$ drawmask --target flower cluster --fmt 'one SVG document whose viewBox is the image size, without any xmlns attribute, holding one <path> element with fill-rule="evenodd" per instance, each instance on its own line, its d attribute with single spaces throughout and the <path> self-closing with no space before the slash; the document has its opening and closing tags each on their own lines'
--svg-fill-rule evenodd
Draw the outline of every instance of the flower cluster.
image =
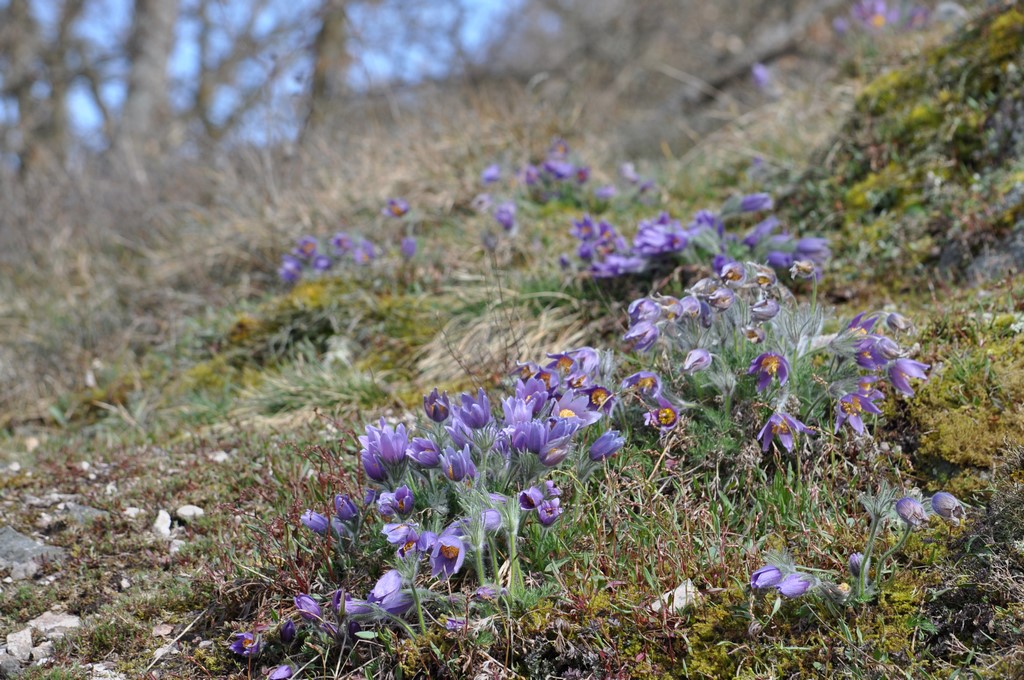
<svg viewBox="0 0 1024 680">
<path fill-rule="evenodd" d="M 370 620 L 390 620 L 406 626 L 405 617 L 414 613 L 422 630 L 424 602 L 433 610 L 450 608 L 451 602 L 433 594 L 421 573 L 427 570 L 433 582 L 449 581 L 471 564 L 480 588 L 473 597 L 500 594 L 500 574 L 507 574 L 508 593 L 521 595 L 523 584 L 517 553 L 521 534 L 532 519 L 542 533 L 558 521 L 564 510 L 561 491 L 550 475 L 564 463 L 574 463 L 576 478 L 585 479 L 623 447 L 624 437 L 604 424 L 617 399 L 607 384 L 613 367 L 608 356 L 587 347 L 547 356 L 546 362 L 518 364 L 513 389 L 495 409 L 483 389 L 452 398 L 436 389 L 423 398 L 424 421 L 413 427 L 380 419 L 359 438 L 361 467 L 372 486 L 360 510 L 349 496 L 337 495 L 332 518 L 308 509 L 302 516 L 302 524 L 315 534 L 334 537 L 342 547 L 359 536 L 361 524 L 377 514 L 381 534 L 394 549 L 395 565 L 363 600 L 336 592 L 326 612 L 312 606 L 309 596 L 295 602 L 305 620 L 318 624 L 320 632 L 343 637 Z"/>
<path fill-rule="evenodd" d="M 774 215 L 766 214 L 774 208 L 773 198 L 764 192 L 733 198 L 718 213 L 701 209 L 686 226 L 665 212 L 652 219 L 640 221 L 631 243 L 624 238 L 613 225 L 605 221 L 595 222 L 588 214 L 573 222 L 571 233 L 578 241 L 576 255 L 584 269 L 597 278 L 606 278 L 641 272 L 665 262 L 703 263 L 710 260 L 713 270 L 720 271 L 725 265 L 745 260 L 762 262 L 776 269 L 788 269 L 799 261 L 811 266 L 815 278 L 820 276 L 821 269 L 830 256 L 827 240 L 815 237 L 795 238 L 783 229 L 781 222 Z M 726 222 L 746 214 L 758 214 L 763 217 L 743 237 L 726 231 Z M 567 257 L 562 260 L 567 266 L 569 261 Z"/>
<path fill-rule="evenodd" d="M 773 589 L 783 597 L 792 599 L 815 591 L 836 603 L 863 602 L 874 596 L 884 580 L 889 559 L 903 547 L 912 531 L 928 524 L 929 512 L 922 502 L 911 496 L 896 497 L 900 494 L 893 487 L 883 486 L 877 494 L 862 496 L 861 501 L 870 516 L 869 535 L 863 551 L 850 554 L 846 561 L 850 584 L 843 578 L 836 583 L 805 572 L 784 554 L 775 553 L 769 556 L 767 563 L 752 573 L 750 580 L 751 589 L 758 593 Z M 964 507 L 951 493 L 940 491 L 930 498 L 930 512 L 949 524 L 958 525 L 967 517 Z M 903 528 L 898 541 L 880 556 L 874 555 L 883 527 L 887 524 Z"/>
<path fill-rule="evenodd" d="M 924 28 L 930 20 L 930 13 L 927 6 L 903 3 L 888 3 L 884 0 L 857 0 L 850 9 L 849 19 L 840 15 L 833 20 L 833 28 L 840 35 L 847 34 L 852 26 L 870 34 L 878 33 L 885 30 L 910 30 Z"/>
<path fill-rule="evenodd" d="M 884 376 L 895 390 L 911 397 L 914 393 L 910 380 L 926 378 L 927 365 L 910 359 L 896 341 L 881 331 L 883 325 L 893 333 L 907 332 L 911 324 L 899 314 L 862 313 L 851 319 L 843 331 L 831 337 L 822 335 L 825 313 L 813 302 L 802 306 L 779 281 L 773 268 L 755 262 L 724 262 L 716 276 L 699 279 L 682 298 L 658 295 L 637 299 L 628 308 L 630 326 L 623 339 L 638 353 L 645 354 L 657 362 L 647 380 L 662 385 L 658 374 L 678 376 L 670 387 L 696 397 L 695 406 L 715 409 L 719 403 L 728 417 L 736 395 L 769 405 L 772 410 L 757 435 L 765 452 L 774 440 L 791 452 L 799 435 L 813 433 L 808 421 L 820 429 L 827 414 L 818 406 L 831 401 L 835 433 L 846 424 L 859 435 L 865 434 L 865 416 L 881 414 L 876 402 L 884 394 L 875 386 Z M 679 414 L 661 409 L 648 416 L 648 423 L 663 429 L 673 427 Z M 813 267 L 798 260 L 792 268 L 793 275 L 813 276 Z M 659 388 L 650 398 L 668 405 Z"/>
</svg>

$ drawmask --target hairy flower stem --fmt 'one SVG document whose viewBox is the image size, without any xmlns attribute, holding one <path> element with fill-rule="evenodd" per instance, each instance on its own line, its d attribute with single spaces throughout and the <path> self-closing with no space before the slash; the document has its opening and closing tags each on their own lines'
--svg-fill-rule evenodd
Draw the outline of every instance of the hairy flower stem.
<svg viewBox="0 0 1024 680">
<path fill-rule="evenodd" d="M 516 540 L 518 534 L 519 524 L 518 519 L 513 521 L 508 533 L 508 537 L 509 581 L 508 588 L 513 597 L 519 597 L 522 593 L 524 587 L 523 583 L 523 579 L 517 553 Z"/>
<path fill-rule="evenodd" d="M 881 580 L 883 576 L 883 568 L 888 558 L 903 547 L 908 539 L 913 527 L 907 524 L 901 537 L 897 544 L 887 551 L 878 562 L 876 567 L 875 582 L 881 585 Z"/>
<path fill-rule="evenodd" d="M 487 585 L 487 579 L 484 565 L 483 550 L 483 546 L 481 543 L 475 551 L 475 564 L 478 575 L 479 582 L 481 586 Z"/>
<path fill-rule="evenodd" d="M 418 622 L 421 633 L 425 633 L 426 627 L 421 602 L 418 591 L 414 583 L 411 591 L 417 615 Z"/>
<path fill-rule="evenodd" d="M 869 579 L 869 575 L 871 564 L 871 558 L 877 536 L 879 525 L 879 518 L 872 516 L 871 521 L 868 540 L 866 546 L 859 577 L 859 597 L 863 598 L 867 590 Z"/>
</svg>

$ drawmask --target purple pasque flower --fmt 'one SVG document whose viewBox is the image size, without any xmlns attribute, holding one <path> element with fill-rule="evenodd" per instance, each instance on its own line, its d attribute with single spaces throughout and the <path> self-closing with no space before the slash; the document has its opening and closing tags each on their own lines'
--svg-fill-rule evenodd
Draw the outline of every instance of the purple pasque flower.
<svg viewBox="0 0 1024 680">
<path fill-rule="evenodd" d="M 441 469 L 447 478 L 454 482 L 461 482 L 465 480 L 472 479 L 477 476 L 477 471 L 470 454 L 470 450 L 468 444 L 461 449 L 457 451 L 450 447 L 446 447 L 444 451 L 439 457 L 439 462 Z"/>
<path fill-rule="evenodd" d="M 300 518 L 303 525 L 315 533 L 322 535 L 326 535 L 330 525 L 329 519 L 320 513 L 307 509 Z"/>
<path fill-rule="evenodd" d="M 753 304 L 750 309 L 751 319 L 756 322 L 765 322 L 770 320 L 777 316 L 780 311 L 780 306 L 778 302 L 772 299 L 764 299 Z"/>
<path fill-rule="evenodd" d="M 823 264 L 831 257 L 831 253 L 828 240 L 820 237 L 805 237 L 797 240 L 795 245 L 794 258 L 798 260 L 808 260 L 819 265 Z"/>
<path fill-rule="evenodd" d="M 409 442 L 405 427 L 402 423 L 394 427 L 387 424 L 385 420 L 381 417 L 378 428 L 372 425 L 366 425 L 366 435 L 358 438 L 359 442 L 364 446 L 363 451 L 377 454 L 386 466 L 397 466 L 405 460 Z"/>
<path fill-rule="evenodd" d="M 770 215 L 752 228 L 743 239 L 741 242 L 749 248 L 753 249 L 764 240 L 773 235 L 774 233 L 781 225 L 780 221 L 774 215 Z"/>
<path fill-rule="evenodd" d="M 592 263 L 589 270 L 593 278 L 613 278 L 627 274 L 640 272 L 646 267 L 648 260 L 643 257 L 614 253 L 608 255 L 601 261 Z"/>
<path fill-rule="evenodd" d="M 886 324 L 893 332 L 900 333 L 907 332 L 913 328 L 913 324 L 908 318 L 901 314 L 896 312 L 892 312 L 886 316 Z"/>
<path fill-rule="evenodd" d="M 562 509 L 560 506 L 560 498 L 556 497 L 544 500 L 537 508 L 538 518 L 543 526 L 548 527 L 554 523 L 562 513 Z"/>
<path fill-rule="evenodd" d="M 294 597 L 294 604 L 299 614 L 304 620 L 314 622 L 320 622 L 322 619 L 322 614 L 320 606 L 307 594 L 301 594 Z"/>
<path fill-rule="evenodd" d="M 766 338 L 766 333 L 762 327 L 749 325 L 742 328 L 741 331 L 747 339 L 749 341 L 754 344 L 761 344 Z"/>
<path fill-rule="evenodd" d="M 707 303 L 712 307 L 721 311 L 727 310 L 734 304 L 736 297 L 734 292 L 729 287 L 720 287 L 713 291 L 707 298 Z"/>
<path fill-rule="evenodd" d="M 648 321 L 642 321 L 632 325 L 622 339 L 631 344 L 633 350 L 639 352 L 643 352 L 651 348 L 659 338 L 660 332 L 658 328 L 652 323 Z"/>
<path fill-rule="evenodd" d="M 660 428 L 664 433 L 674 428 L 678 422 L 679 418 L 679 413 L 678 409 L 662 396 L 657 396 L 658 407 L 645 415 L 645 422 L 648 426 Z"/>
<path fill-rule="evenodd" d="M 784 577 L 775 587 L 779 594 L 786 598 L 796 598 L 806 593 L 814 584 L 813 578 L 807 575 L 798 573 L 793 573 Z"/>
<path fill-rule="evenodd" d="M 635 324 L 641 322 L 648 322 L 653 323 L 657 321 L 661 318 L 662 312 L 662 307 L 649 297 L 639 298 L 630 303 L 627 311 L 631 324 Z"/>
<path fill-rule="evenodd" d="M 393 569 L 387 572 L 379 579 L 365 600 L 369 603 L 375 604 L 391 614 L 399 616 L 409 610 L 413 604 L 412 594 L 402 590 L 403 580 L 400 573 Z"/>
<path fill-rule="evenodd" d="M 733 261 L 724 264 L 719 270 L 719 277 L 728 284 L 735 285 L 742 285 L 746 280 L 747 274 L 745 265 L 739 262 Z"/>
<path fill-rule="evenodd" d="M 312 258 L 316 255 L 318 248 L 318 240 L 311 236 L 305 236 L 300 238 L 293 252 L 294 255 L 300 258 L 308 260 Z"/>
<path fill-rule="evenodd" d="M 916 499 L 908 496 L 898 500 L 895 505 L 896 514 L 911 528 L 918 527 L 928 522 L 927 515 L 923 505 Z"/>
<path fill-rule="evenodd" d="M 911 386 L 908 379 L 913 378 L 927 380 L 927 375 L 925 372 L 930 365 L 905 358 L 895 360 L 888 370 L 889 379 L 892 385 L 900 392 L 906 396 L 911 397 L 915 394 L 914 390 Z"/>
<path fill-rule="evenodd" d="M 848 332 L 858 335 L 869 335 L 880 318 L 878 313 L 860 312 L 852 318 L 847 327 Z"/>
<path fill-rule="evenodd" d="M 552 416 L 558 419 L 578 419 L 583 426 L 592 424 L 601 418 L 601 414 L 590 409 L 590 399 L 586 394 L 570 391 L 565 394 L 556 401 L 552 410 Z"/>
<path fill-rule="evenodd" d="M 483 388 L 479 388 L 476 397 L 466 393 L 460 394 L 461 407 L 456 407 L 456 415 L 461 422 L 471 429 L 481 429 L 490 423 L 492 419 L 489 400 Z"/>
<path fill-rule="evenodd" d="M 516 225 L 516 204 L 512 201 L 506 201 L 497 205 L 493 214 L 494 218 L 503 229 L 508 233 L 514 232 Z"/>
<path fill-rule="evenodd" d="M 419 534 L 414 525 L 407 522 L 394 522 L 385 524 L 382 528 L 381 533 L 385 536 L 388 543 L 400 547 L 412 545 L 416 544 L 419 538 Z"/>
<path fill-rule="evenodd" d="M 580 241 L 592 241 L 597 239 L 598 235 L 598 230 L 592 218 L 589 214 L 585 214 L 579 219 L 572 222 L 572 228 L 569 233 Z"/>
<path fill-rule="evenodd" d="M 858 578 L 860 576 L 863 565 L 863 561 L 864 557 L 862 553 L 858 552 L 853 552 L 848 559 L 848 567 L 851 574 L 854 578 Z"/>
<path fill-rule="evenodd" d="M 863 375 L 858 378 L 858 392 L 862 395 L 869 399 L 874 400 L 883 398 L 883 393 L 874 387 L 874 383 L 879 379 L 873 375 Z"/>
<path fill-rule="evenodd" d="M 527 186 L 534 186 L 540 181 L 540 170 L 535 165 L 529 164 L 523 168 L 519 174 L 519 178 L 522 183 Z"/>
<path fill-rule="evenodd" d="M 610 390 L 603 386 L 599 385 L 593 385 L 579 390 L 581 394 L 587 396 L 588 400 L 588 408 L 593 411 L 600 411 L 605 414 L 609 414 L 616 400 L 614 395 Z"/>
<path fill-rule="evenodd" d="M 267 677 L 267 680 L 287 680 L 293 676 L 293 668 L 285 663 L 284 665 L 280 665 L 270 671 Z"/>
<path fill-rule="evenodd" d="M 348 494 L 337 494 L 334 499 L 334 507 L 337 518 L 344 522 L 350 521 L 358 516 L 359 512 L 358 508 Z"/>
<path fill-rule="evenodd" d="M 888 361 L 881 353 L 876 341 L 881 336 L 868 335 L 857 341 L 854 348 L 854 358 L 858 366 L 867 370 L 874 371 L 886 365 Z"/>
<path fill-rule="evenodd" d="M 618 191 L 614 184 L 598 186 L 594 191 L 595 197 L 600 200 L 609 200 L 617 195 Z"/>
<path fill-rule="evenodd" d="M 836 418 L 834 431 L 837 433 L 844 422 L 848 422 L 857 434 L 864 435 L 865 427 L 861 413 L 882 414 L 870 397 L 859 392 L 849 393 L 840 398 L 836 410 Z"/>
<path fill-rule="evenodd" d="M 544 483 L 544 492 L 546 498 L 553 498 L 561 496 L 561 490 L 556 486 L 554 482 L 550 480 L 546 480 Z"/>
<path fill-rule="evenodd" d="M 429 394 L 424 396 L 423 401 L 424 410 L 428 418 L 437 423 L 442 423 L 446 421 L 451 413 L 451 407 L 447 391 L 440 395 L 436 386 Z"/>
<path fill-rule="evenodd" d="M 411 236 L 407 236 L 401 240 L 400 249 L 400 253 L 405 260 L 411 260 L 415 255 L 417 251 L 417 241 L 415 237 Z"/>
<path fill-rule="evenodd" d="M 233 641 L 229 646 L 229 649 L 236 654 L 245 657 L 252 657 L 258 655 L 263 646 L 260 637 L 252 632 L 237 632 L 232 635 Z"/>
<path fill-rule="evenodd" d="M 646 257 L 654 257 L 665 254 L 675 253 L 683 250 L 688 244 L 688 238 L 686 233 L 678 222 L 673 220 L 659 221 L 642 220 L 639 225 L 633 244 L 633 252 Z"/>
<path fill-rule="evenodd" d="M 773 565 L 765 565 L 752 573 L 750 581 L 751 588 L 756 589 L 775 587 L 781 581 L 783 577 L 780 569 Z"/>
<path fill-rule="evenodd" d="M 412 512 L 414 505 L 414 495 L 407 485 L 402 485 L 393 492 L 383 492 L 379 497 L 377 501 L 378 505 L 378 511 L 382 516 L 389 517 L 397 514 L 401 516 L 406 516 Z"/>
<path fill-rule="evenodd" d="M 653 372 L 645 371 L 640 371 L 627 377 L 621 384 L 620 389 L 625 390 L 636 388 L 640 393 L 653 398 L 657 398 L 661 393 L 661 381 L 659 376 Z"/>
<path fill-rule="evenodd" d="M 481 182 L 486 185 L 494 183 L 500 180 L 501 176 L 501 168 L 499 164 L 492 164 L 484 169 L 481 173 Z"/>
<path fill-rule="evenodd" d="M 390 198 L 387 202 L 382 212 L 386 216 L 398 218 L 402 217 L 408 213 L 409 209 L 409 204 L 404 199 L 398 198 Z"/>
<path fill-rule="evenodd" d="M 449 527 L 438 536 L 431 553 L 431 558 L 432 575 L 442 580 L 446 580 L 459 571 L 465 559 L 466 553 L 466 547 L 457 529 Z"/>
<path fill-rule="evenodd" d="M 549 388 L 544 381 L 534 377 L 531 377 L 525 380 L 518 379 L 515 389 L 515 394 L 516 398 L 520 399 L 531 405 L 534 417 L 541 412 L 548 401 L 550 393 Z"/>
<path fill-rule="evenodd" d="M 962 504 L 956 497 L 949 493 L 944 491 L 938 491 L 931 499 L 930 504 L 933 512 L 944 520 L 957 525 L 966 517 L 966 513 Z"/>
<path fill-rule="evenodd" d="M 351 251 L 354 246 L 354 242 L 351 236 L 344 232 L 338 232 L 331 238 L 330 243 L 335 255 L 341 255 Z"/>
<path fill-rule="evenodd" d="M 468 630 L 468 619 L 449 616 L 445 620 L 445 629 L 452 632 L 460 632 Z"/>
<path fill-rule="evenodd" d="M 780 411 L 772 414 L 758 435 L 758 439 L 762 442 L 762 452 L 767 451 L 773 439 L 777 436 L 787 451 L 791 453 L 794 443 L 794 435 L 798 433 L 812 433 L 811 429 L 789 414 Z"/>
<path fill-rule="evenodd" d="M 366 265 L 376 258 L 376 250 L 371 242 L 364 239 L 357 245 L 351 251 L 354 263 L 361 265 Z"/>
<path fill-rule="evenodd" d="M 618 430 L 608 430 L 595 440 L 591 446 L 589 452 L 589 456 L 590 460 L 597 462 L 603 461 L 615 455 L 621 449 L 625 442 L 625 438 Z"/>
<path fill-rule="evenodd" d="M 280 640 L 285 644 L 290 644 L 295 639 L 296 633 L 296 627 L 294 623 L 291 619 L 286 619 L 280 628 L 279 633 Z"/>
<path fill-rule="evenodd" d="M 578 184 L 582 185 L 589 181 L 591 172 L 589 166 L 578 166 L 575 170 L 575 178 Z"/>
<path fill-rule="evenodd" d="M 302 272 L 302 264 L 298 259 L 290 255 L 285 255 L 282 259 L 282 263 L 277 272 L 280 279 L 287 283 L 293 283 L 301 278 Z"/>
<path fill-rule="evenodd" d="M 317 271 L 322 272 L 329 270 L 331 268 L 332 264 L 331 258 L 324 254 L 318 254 L 313 257 L 312 264 L 312 268 Z"/>
<path fill-rule="evenodd" d="M 435 442 L 430 439 L 417 437 L 413 439 L 407 452 L 407 456 L 419 465 L 423 467 L 434 467 L 438 465 L 440 460 L 440 450 Z"/>
<path fill-rule="evenodd" d="M 851 16 L 864 28 L 869 31 L 878 31 L 890 24 L 896 24 L 900 17 L 900 11 L 898 7 L 889 8 L 884 0 L 859 0 L 851 9 Z"/>
<path fill-rule="evenodd" d="M 748 375 L 758 375 L 757 391 L 761 392 L 767 389 L 773 378 L 777 378 L 780 386 L 784 386 L 788 380 L 790 369 L 788 362 L 782 355 L 774 352 L 764 352 L 752 361 L 748 370 Z"/>
<path fill-rule="evenodd" d="M 740 199 L 740 212 L 754 212 L 766 210 L 770 210 L 775 206 L 772 198 L 768 193 L 757 193 L 744 196 Z"/>
<path fill-rule="evenodd" d="M 693 373 L 705 370 L 712 364 L 712 356 L 708 350 L 701 348 L 696 348 L 689 351 L 683 363 L 682 370 L 686 373 Z"/>
<path fill-rule="evenodd" d="M 631 184 L 635 184 L 640 183 L 641 179 L 635 168 L 635 164 L 632 162 L 625 162 L 620 165 L 619 170 L 619 175 L 625 180 Z"/>
<path fill-rule="evenodd" d="M 765 258 L 768 265 L 778 269 L 786 269 L 792 267 L 794 260 L 793 253 L 775 250 L 767 251 Z"/>
<path fill-rule="evenodd" d="M 483 510 L 480 516 L 480 522 L 485 532 L 490 532 L 492 533 L 501 529 L 503 522 L 501 514 L 498 510 L 491 508 Z"/>
<path fill-rule="evenodd" d="M 570 153 L 570 147 L 564 138 L 555 135 L 552 139 L 548 152 L 548 158 L 552 158 L 559 159 L 564 158 Z"/>
<path fill-rule="evenodd" d="M 762 63 L 759 62 L 754 64 L 751 70 L 751 76 L 756 87 L 762 90 L 767 90 L 771 84 L 771 73 L 768 67 Z"/>
<path fill-rule="evenodd" d="M 543 163 L 541 167 L 543 171 L 549 175 L 555 180 L 565 180 L 573 176 L 575 172 L 575 168 L 571 162 L 558 158 L 548 158 Z"/>
<path fill-rule="evenodd" d="M 543 502 L 545 495 L 541 490 L 536 487 L 532 486 L 524 490 L 519 495 L 519 506 L 524 511 L 528 511 L 535 510 Z"/>
</svg>

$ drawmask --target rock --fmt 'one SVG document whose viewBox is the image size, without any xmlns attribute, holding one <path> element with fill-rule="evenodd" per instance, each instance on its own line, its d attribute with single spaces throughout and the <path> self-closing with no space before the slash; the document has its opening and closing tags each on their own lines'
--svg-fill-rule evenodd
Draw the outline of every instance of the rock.
<svg viewBox="0 0 1024 680">
<path fill-rule="evenodd" d="M 219 450 L 208 454 L 209 459 L 213 462 L 218 463 L 224 463 L 230 460 L 230 454 L 223 450 Z"/>
<path fill-rule="evenodd" d="M 39 447 L 41 443 L 39 439 L 34 436 L 30 436 L 25 439 L 24 443 L 26 451 L 30 453 Z"/>
<path fill-rule="evenodd" d="M 134 507 L 128 507 L 122 512 L 131 519 L 137 518 L 144 511 L 140 508 Z"/>
<path fill-rule="evenodd" d="M 54 652 L 54 643 L 50 641 L 46 641 L 31 650 L 31 656 L 33 661 L 38 662 L 42 661 L 52 656 Z"/>
<path fill-rule="evenodd" d="M 8 569 L 11 573 L 11 577 L 15 580 L 31 578 L 38 570 L 43 561 L 61 561 L 66 553 L 60 548 L 46 545 L 20 533 L 10 527 L 0 527 L 0 569 Z"/>
<path fill-rule="evenodd" d="M 98 519 L 107 517 L 109 513 L 91 507 L 72 502 L 67 502 L 58 507 L 62 512 L 63 517 L 69 521 L 81 525 L 87 525 Z"/>
<path fill-rule="evenodd" d="M 80 627 L 81 623 L 81 619 L 77 616 L 63 612 L 54 612 L 50 611 L 45 613 L 34 619 L 28 622 L 29 626 L 39 631 L 49 640 L 56 640 L 61 638 L 69 630 Z"/>
<path fill-rule="evenodd" d="M 177 509 L 176 516 L 185 523 L 189 523 L 195 519 L 204 515 L 205 511 L 201 508 L 194 505 L 188 504 Z"/>
<path fill-rule="evenodd" d="M 650 608 L 655 612 L 659 612 L 663 606 L 667 606 L 670 612 L 680 612 L 698 601 L 701 596 L 689 578 L 688 578 L 674 590 L 663 594 L 661 598 L 651 603 Z"/>
<path fill-rule="evenodd" d="M 164 623 L 166 624 L 160 624 L 153 627 L 151 632 L 154 637 L 169 637 L 173 632 L 173 625 Z"/>
<path fill-rule="evenodd" d="M 21 469 L 21 464 L 15 460 L 8 465 L 8 471 L 12 473 L 18 473 Z"/>
<path fill-rule="evenodd" d="M 105 663 L 97 663 L 88 668 L 91 671 L 90 680 L 127 680 L 127 678 L 122 674 L 111 669 L 109 664 Z"/>
<path fill-rule="evenodd" d="M 175 539 L 170 542 L 169 551 L 171 555 L 176 554 L 186 545 L 186 541 Z"/>
<path fill-rule="evenodd" d="M 32 640 L 32 628 L 26 628 L 20 631 L 8 634 L 6 638 L 7 642 L 7 653 L 14 657 L 24 664 L 30 660 L 33 647 Z"/>
<path fill-rule="evenodd" d="M 169 514 L 166 510 L 161 509 L 153 525 L 153 530 L 160 536 L 164 538 L 169 538 L 171 534 L 171 518 Z"/>
<path fill-rule="evenodd" d="M 18 659 L 11 655 L 6 653 L 0 653 L 0 679 L 7 678 L 13 678 L 21 672 L 21 663 Z"/>
</svg>

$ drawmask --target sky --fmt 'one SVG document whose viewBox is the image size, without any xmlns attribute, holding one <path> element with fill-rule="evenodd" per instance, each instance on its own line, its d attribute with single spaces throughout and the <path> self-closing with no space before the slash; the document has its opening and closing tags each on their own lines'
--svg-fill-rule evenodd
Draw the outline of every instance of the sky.
<svg viewBox="0 0 1024 680">
<path fill-rule="evenodd" d="M 501 20 L 518 0 L 381 0 L 375 3 L 354 1 L 349 9 L 354 60 L 347 77 L 350 87 L 361 92 L 393 81 L 412 82 L 445 76 L 457 55 L 442 43 L 429 46 L 407 38 L 404 30 L 412 24 L 425 28 L 417 35 L 445 35 L 456 20 L 459 3 L 464 11 L 457 33 L 469 55 L 479 55 Z M 318 26 L 314 17 L 320 0 L 273 0 L 255 22 L 255 34 L 268 32 L 280 19 L 309 16 L 289 39 L 289 43 L 277 46 L 278 53 L 249 61 L 240 69 L 238 77 L 241 81 L 262 82 L 283 56 L 291 57 L 291 67 L 276 79 L 266 97 L 270 108 L 284 107 L 277 111 L 263 111 L 261 115 L 280 114 L 305 88 L 310 65 L 304 48 L 312 43 Z M 180 110 L 188 107 L 193 97 L 199 69 L 199 23 L 193 16 L 199 0 L 182 0 L 175 45 L 169 69 L 172 107 Z M 76 36 L 86 41 L 94 55 L 113 53 L 130 31 L 133 0 L 86 0 L 84 16 L 75 27 Z M 220 0 L 211 6 L 219 28 L 210 35 L 209 58 L 218 59 L 231 47 L 232 35 L 242 30 L 255 2 L 251 0 Z M 73 129 L 84 141 L 99 136 L 103 116 L 85 82 L 75 82 L 68 95 Z M 99 93 L 107 108 L 117 111 L 124 101 L 128 66 L 124 59 L 107 60 L 110 77 Z M 31 8 L 47 38 L 55 37 L 60 0 L 32 0 Z M 238 100 L 238 91 L 223 87 L 215 96 L 213 119 L 224 119 Z M 9 0 L 0 0 L 1 8 Z"/>
</svg>

